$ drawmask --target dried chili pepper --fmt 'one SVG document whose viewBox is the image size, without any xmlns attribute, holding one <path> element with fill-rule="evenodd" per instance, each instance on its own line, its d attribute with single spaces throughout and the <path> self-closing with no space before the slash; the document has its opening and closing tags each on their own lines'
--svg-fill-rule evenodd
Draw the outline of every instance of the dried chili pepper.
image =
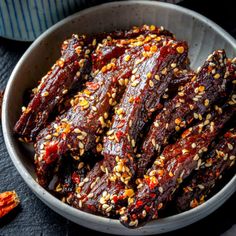
<svg viewBox="0 0 236 236">
<path fill-rule="evenodd" d="M 0 218 L 1 218 L 7 214 L 11 211 L 16 207 L 19 205 L 20 201 L 15 191 L 9 191 L 1 193 L 0 194 Z"/>
</svg>

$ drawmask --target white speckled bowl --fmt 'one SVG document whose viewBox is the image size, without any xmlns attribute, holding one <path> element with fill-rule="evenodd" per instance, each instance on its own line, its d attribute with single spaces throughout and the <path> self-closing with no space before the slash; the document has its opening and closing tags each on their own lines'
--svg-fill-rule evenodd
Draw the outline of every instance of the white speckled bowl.
<svg viewBox="0 0 236 236">
<path fill-rule="evenodd" d="M 195 12 L 186 9 L 181 7 L 165 3 L 155 2 L 135 1 L 137 2 L 122 2 L 110 3 L 91 8 L 80 12 L 63 20 L 52 27 L 48 30 L 35 41 L 19 61 L 12 74 L 8 83 L 4 96 L 2 117 L 4 137 L 9 154 L 17 169 L 25 181 L 36 195 L 46 204 L 55 211 L 65 217 L 81 225 L 95 230 L 114 234 L 127 235 L 142 235 L 162 233 L 186 226 L 206 216 L 212 212 L 225 202 L 236 190 L 236 177 L 235 175 L 227 185 L 207 202 L 196 208 L 183 213 L 154 221 L 149 223 L 143 227 L 136 229 L 128 229 L 121 225 L 118 220 L 113 220 L 98 216 L 92 215 L 73 208 L 61 202 L 50 194 L 36 183 L 34 169 L 30 158 L 32 152 L 18 143 L 13 134 L 12 130 L 15 123 L 19 116 L 22 102 L 22 95 L 26 88 L 32 87 L 41 76 L 48 70 L 50 66 L 59 55 L 59 47 L 62 41 L 73 33 L 92 33 L 130 27 L 134 25 L 149 24 L 162 25 L 176 34 L 177 38 L 187 40 L 190 46 L 190 59 L 194 68 L 198 67 L 213 49 L 224 48 L 229 57 L 235 56 L 236 52 L 236 42 L 231 36 L 213 22 Z"/>
</svg>

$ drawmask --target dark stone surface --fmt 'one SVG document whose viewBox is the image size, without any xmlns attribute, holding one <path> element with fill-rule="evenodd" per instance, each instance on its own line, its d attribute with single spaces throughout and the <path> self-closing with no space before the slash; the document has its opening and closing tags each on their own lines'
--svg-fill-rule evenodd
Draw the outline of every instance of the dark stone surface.
<svg viewBox="0 0 236 236">
<path fill-rule="evenodd" d="M 30 190 L 26 185 L 12 163 L 6 149 L 1 132 L 0 133 L 0 192 L 15 189 L 19 195 L 21 202 L 21 206 L 16 209 L 4 218 L 0 220 L 0 236 L 17 235 L 82 235 L 86 234 L 95 235 L 103 235 L 103 234 L 81 227 L 65 219 L 51 210 L 38 199 Z M 163 234 L 169 236 L 179 235 L 183 236 L 188 235 L 219 235 L 226 231 L 236 223 L 236 192 L 224 205 L 212 214 L 204 219 L 192 225 L 180 230 L 171 233 Z M 235 17 L 232 1 L 225 0 L 223 5 L 215 1 L 215 9 L 211 8 L 210 1 L 189 0 L 186 0 L 180 4 L 204 14 L 218 23 L 236 37 L 236 23 L 233 18 Z M 28 47 L 30 43 L 22 43 L 0 38 L 0 88 L 3 90 L 14 67 L 21 56 Z M 226 235 L 236 235 L 236 230 Z M 224 14 L 221 13 L 224 9 Z"/>
</svg>

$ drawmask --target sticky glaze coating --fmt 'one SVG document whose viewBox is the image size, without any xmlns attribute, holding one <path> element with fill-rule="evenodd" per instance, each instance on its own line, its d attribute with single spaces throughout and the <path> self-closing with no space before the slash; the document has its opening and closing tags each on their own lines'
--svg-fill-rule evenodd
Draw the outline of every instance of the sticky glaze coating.
<svg viewBox="0 0 236 236">
<path fill-rule="evenodd" d="M 146 59 L 145 58 L 133 69 L 131 78 L 119 105 L 116 107 L 111 126 L 107 133 L 107 135 L 104 139 L 104 147 L 103 151 L 104 159 L 99 165 L 101 167 L 96 167 L 91 172 L 96 172 L 96 174 L 89 174 L 85 183 L 81 182 L 81 189 L 77 188 L 78 194 L 72 204 L 78 208 L 81 208 L 81 201 L 83 209 L 88 211 L 99 212 L 108 216 L 113 212 L 120 209 L 120 203 L 127 199 L 127 190 L 131 196 L 134 191 L 130 186 L 129 182 L 136 170 L 134 161 L 135 147 L 134 142 L 136 142 L 138 132 L 141 131 L 148 117 L 155 109 L 174 74 L 171 64 L 176 63 L 182 68 L 186 61 L 188 49 L 186 43 L 182 42 L 177 43 L 171 40 L 165 46 L 161 46 L 160 51 L 156 46 L 151 55 Z M 118 200 L 109 199 L 109 209 L 108 213 L 106 207 L 108 204 L 108 200 L 104 208 L 101 198 L 104 191 L 106 192 L 106 196 L 115 196 Z M 93 176 L 101 179 L 95 184 Z M 180 53 L 176 48 L 183 47 L 184 51 Z M 90 191 L 85 187 L 89 185 Z M 160 79 L 156 80 L 157 75 Z M 148 104 L 146 102 L 149 97 Z M 90 200 L 86 201 L 87 197 Z"/>
<path fill-rule="evenodd" d="M 203 119 L 202 122 L 186 130 L 181 137 L 176 143 L 168 146 L 164 149 L 161 155 L 157 157 L 153 165 L 147 172 L 138 187 L 138 191 L 134 197 L 133 203 L 129 205 L 123 216 L 120 219 L 122 224 L 128 227 L 135 227 L 140 226 L 152 219 L 156 219 L 158 216 L 158 211 L 164 207 L 168 201 L 172 200 L 172 196 L 184 179 L 189 176 L 194 169 L 199 169 L 202 163 L 201 157 L 208 149 L 211 143 L 216 137 L 224 126 L 235 113 L 235 105 L 232 107 L 227 104 L 220 109 L 213 108 Z"/>
<path fill-rule="evenodd" d="M 170 41 L 165 45 L 160 48 L 150 49 L 153 54 L 146 60 L 142 62 L 133 69 L 129 84 L 122 98 L 120 103 L 116 108 L 112 123 L 107 135 L 104 139 L 104 148 L 102 153 L 104 157 L 104 165 L 108 170 L 109 172 L 113 172 L 112 178 L 119 178 L 123 183 L 127 184 L 136 171 L 134 160 L 134 156 L 136 152 L 136 146 L 138 135 L 142 131 L 145 124 L 150 116 L 156 109 L 161 97 L 168 87 L 170 82 L 173 78 L 174 70 L 171 65 L 175 62 L 176 66 L 182 68 L 187 58 L 188 50 L 186 43 L 182 42 L 174 42 Z M 181 53 L 178 52 L 177 48 L 184 48 Z M 123 167 L 127 171 L 120 171 Z"/>
<path fill-rule="evenodd" d="M 145 48 L 161 43 L 161 45 L 165 37 L 158 37 L 156 38 L 147 37 L 146 43 L 141 46 L 136 46 L 136 42 L 134 43 L 134 47 L 130 48 L 122 56 L 103 67 L 95 76 L 92 82 L 87 82 L 85 85 L 85 89 L 77 94 L 71 101 L 72 107 L 64 114 L 58 117 L 47 127 L 40 132 L 34 146 L 36 151 L 35 160 L 38 180 L 41 185 L 46 186 L 51 177 L 51 171 L 47 170 L 52 167 L 62 155 L 69 151 L 75 155 L 82 156 L 87 151 L 95 147 L 100 152 L 102 151 L 101 140 L 100 136 L 101 136 L 106 128 L 109 127 L 109 119 L 112 108 L 116 105 L 126 86 L 132 73 L 134 65 L 138 61 L 145 57 L 143 56 L 143 52 L 146 53 Z"/>
<path fill-rule="evenodd" d="M 169 138 L 176 133 L 184 129 L 188 125 L 195 120 L 201 120 L 202 116 L 213 103 L 225 95 L 226 89 L 227 78 L 225 78 L 226 68 L 226 59 L 225 52 L 220 50 L 215 52 L 209 57 L 200 70 L 183 89 L 179 91 L 177 95 L 164 107 L 161 113 L 157 115 L 153 124 L 142 146 L 142 153 L 138 163 L 138 176 L 142 176 L 145 172 L 146 169 L 152 161 L 155 154 L 158 155 L 163 147 L 168 144 Z"/>
<path fill-rule="evenodd" d="M 81 36 L 73 35 L 71 39 L 67 41 L 67 43 L 64 42 L 67 46 L 61 57 L 60 57 L 52 67 L 50 71 L 42 78 L 38 86 L 33 90 L 34 94 L 33 98 L 30 102 L 27 107 L 22 108 L 23 113 L 14 128 L 14 132 L 18 134 L 24 141 L 28 142 L 34 140 L 36 136 L 42 128 L 44 128 L 47 122 L 49 116 L 58 105 L 64 101 L 64 98 L 67 93 L 76 86 L 78 88 L 82 83 L 84 74 L 90 70 L 88 68 L 90 63 L 88 59 L 89 59 L 90 49 L 84 45 L 85 36 Z"/>
<path fill-rule="evenodd" d="M 235 122 L 236 86 L 236 59 L 230 59 L 226 57 L 224 50 L 217 50 L 211 54 L 200 68 L 196 71 L 191 70 L 188 55 L 188 46 L 186 42 L 177 40 L 173 34 L 161 27 L 143 25 L 129 29 L 91 35 L 74 35 L 69 39 L 64 41 L 61 47 L 61 57 L 33 91 L 28 106 L 23 108 L 23 113 L 15 127 L 15 132 L 22 142 L 33 142 L 35 151 L 34 160 L 38 182 L 62 201 L 76 208 L 90 213 L 112 218 L 119 219 L 124 226 L 132 228 L 141 226 L 153 219 L 157 218 L 160 210 L 165 210 L 165 206 L 178 197 L 179 209 L 185 210 L 198 205 L 207 197 L 213 185 L 218 185 L 218 179 L 235 162 Z M 218 158 L 224 151 L 224 158 Z M 193 189 L 188 193 L 186 189 Z"/>
<path fill-rule="evenodd" d="M 181 192 L 177 199 L 177 207 L 179 211 L 185 211 L 189 209 L 194 208 L 206 201 L 208 196 L 214 188 L 218 181 L 220 180 L 227 170 L 235 165 L 236 147 L 236 132 L 235 127 L 225 133 L 223 137 L 216 145 L 212 151 L 203 159 L 204 161 L 199 170 L 200 171 L 196 171 L 191 179 L 181 187 Z"/>
</svg>

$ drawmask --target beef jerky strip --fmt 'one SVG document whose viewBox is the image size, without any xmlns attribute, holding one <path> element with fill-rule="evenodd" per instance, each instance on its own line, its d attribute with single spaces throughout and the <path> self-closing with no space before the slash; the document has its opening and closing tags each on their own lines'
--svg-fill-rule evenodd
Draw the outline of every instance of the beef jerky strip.
<svg viewBox="0 0 236 236">
<path fill-rule="evenodd" d="M 191 174 L 194 169 L 198 169 L 202 163 L 201 157 L 207 150 L 211 143 L 216 137 L 224 126 L 235 113 L 235 107 L 225 104 L 224 108 L 211 110 L 206 116 L 201 123 L 194 126 L 186 130 L 182 135 L 182 136 L 175 144 L 167 146 L 163 151 L 161 161 L 159 157 L 148 171 L 143 180 L 138 187 L 138 191 L 134 198 L 134 202 L 130 205 L 124 215 L 120 219 L 122 224 L 128 227 L 135 227 L 140 226 L 152 219 L 156 219 L 158 216 L 158 211 L 163 208 L 166 203 L 171 200 L 173 194 L 181 182 Z"/>
<path fill-rule="evenodd" d="M 120 181 L 115 182 L 110 180 L 109 176 L 100 171 L 101 165 L 102 167 L 102 162 L 97 163 L 95 168 L 91 170 L 85 180 L 85 181 L 81 182 L 80 187 L 78 187 L 75 194 L 70 198 L 69 202 L 72 206 L 85 211 L 96 214 L 105 215 L 111 217 L 115 217 L 117 214 L 117 209 L 121 210 L 124 205 L 124 199 L 129 199 L 134 193 L 133 189 L 129 188 L 124 188 L 124 184 Z M 92 177 L 94 178 L 94 182 L 91 182 L 90 179 Z M 81 188 L 84 191 L 80 191 Z M 92 191 L 88 190 L 92 189 Z"/>
<path fill-rule="evenodd" d="M 192 178 L 180 188 L 182 189 L 180 194 L 177 198 L 177 207 L 179 211 L 185 211 L 192 208 L 196 207 L 204 202 L 207 197 L 219 180 L 222 176 L 229 168 L 235 164 L 236 146 L 236 129 L 234 128 L 225 133 L 223 139 L 221 139 L 211 152 L 204 158 L 205 161 L 203 165 L 201 165 L 200 169 L 196 171 Z"/>
<path fill-rule="evenodd" d="M 48 189 L 51 190 L 59 197 L 64 201 L 68 202 L 68 198 L 70 198 L 70 195 L 75 192 L 76 186 L 79 183 L 85 179 L 88 173 L 94 165 L 95 163 L 94 156 L 92 155 L 88 152 L 88 153 L 79 159 L 68 154 L 64 157 L 63 157 L 61 162 L 59 164 L 58 170 L 55 174 L 50 183 Z"/>
<path fill-rule="evenodd" d="M 139 28 L 135 27 L 132 29 L 128 31 L 122 31 L 118 32 L 116 31 L 109 34 L 108 34 L 107 38 L 103 39 L 102 43 L 98 44 L 97 48 L 96 49 L 92 54 L 93 64 L 93 71 L 100 69 L 110 61 L 111 59 L 116 58 L 123 54 L 125 50 L 126 49 L 133 46 L 140 46 L 146 42 L 144 41 L 150 40 L 150 37 L 156 37 L 161 35 L 170 38 L 174 39 L 173 35 L 169 31 L 153 26 L 149 26 L 145 25 Z"/>
<path fill-rule="evenodd" d="M 128 30 L 123 30 L 113 31 L 109 36 L 115 39 L 129 39 L 137 37 L 140 35 L 142 35 L 146 36 L 151 33 L 153 34 L 160 35 L 164 35 L 172 37 L 170 38 L 175 38 L 173 34 L 164 28 L 163 26 L 157 27 L 153 25 L 143 25 L 139 27 L 135 26 Z"/>
<path fill-rule="evenodd" d="M 120 104 L 116 109 L 112 122 L 112 126 L 108 132 L 108 136 L 104 140 L 104 149 L 103 153 L 105 158 L 100 164 L 100 169 L 97 165 L 94 172 L 97 172 L 96 177 L 101 178 L 98 182 L 94 184 L 94 180 L 89 173 L 87 181 L 81 183 L 82 187 L 85 183 L 85 186 L 78 190 L 79 194 L 76 199 L 74 205 L 81 206 L 81 201 L 83 209 L 93 211 L 98 214 L 110 215 L 112 210 L 114 214 L 120 207 L 120 201 L 113 201 L 113 195 L 120 200 L 128 199 L 134 191 L 129 186 L 129 181 L 135 170 L 132 158 L 135 151 L 135 147 L 134 143 L 136 139 L 138 132 L 140 132 L 148 117 L 154 110 L 173 75 L 172 63 L 178 63 L 179 67 L 186 62 L 188 48 L 185 42 L 177 42 L 171 41 L 158 50 L 156 49 L 147 59 L 142 62 L 133 70 L 131 78 L 127 88 L 121 100 Z M 112 196 L 112 199 L 107 199 L 105 208 L 100 200 L 104 191 L 107 192 L 107 196 Z M 161 80 L 155 80 L 156 75 L 160 76 Z M 109 210 L 105 209 L 109 203 Z M 150 102 L 146 103 L 148 97 Z"/>
<path fill-rule="evenodd" d="M 122 98 L 120 103 L 116 108 L 111 127 L 108 132 L 108 136 L 104 138 L 104 147 L 103 151 L 105 168 L 108 168 L 108 172 L 114 172 L 112 178 L 120 178 L 121 181 L 127 184 L 135 171 L 134 163 L 133 159 L 136 148 L 137 136 L 142 130 L 149 117 L 156 109 L 156 107 L 169 84 L 169 83 L 173 76 L 174 70 L 171 65 L 174 63 L 180 68 L 185 62 L 189 51 L 185 42 L 181 42 L 169 41 L 166 46 L 160 48 L 151 49 L 153 54 L 146 60 L 140 63 L 132 72 L 130 82 Z M 161 78 L 156 81 L 156 77 Z M 120 170 L 124 168 L 126 169 L 126 171 Z"/>
<path fill-rule="evenodd" d="M 158 114 L 147 135 L 142 146 L 141 156 L 138 161 L 138 176 L 141 177 L 145 172 L 147 168 L 152 162 L 154 156 L 159 154 L 161 150 L 168 142 L 169 137 L 181 130 L 182 130 L 194 120 L 198 119 L 201 120 L 203 115 L 206 111 L 216 100 L 225 95 L 226 87 L 226 79 L 224 78 L 226 70 L 225 59 L 225 51 L 218 50 L 208 57 L 208 58 L 195 77 L 194 76 L 190 82 L 184 86 L 182 90 L 168 103 L 166 105 L 162 111 Z"/>
<path fill-rule="evenodd" d="M 96 76 L 92 82 L 86 82 L 86 88 L 72 100 L 72 107 L 64 114 L 60 116 L 40 133 L 37 138 L 35 145 L 36 154 L 35 159 L 39 183 L 42 185 L 46 184 L 52 173 L 48 169 L 64 154 L 69 151 L 74 153 L 75 152 L 82 156 L 84 152 L 92 148 L 97 145 L 97 150 L 101 152 L 101 144 L 98 144 L 100 136 L 108 125 L 110 123 L 105 121 L 108 120 L 109 112 L 116 103 L 116 99 L 122 94 L 133 69 L 134 64 L 138 62 L 143 56 L 143 54 L 146 44 L 140 47 L 134 47 L 130 49 L 114 63 L 111 63 L 106 66 L 106 70 L 101 70 Z M 150 45 L 156 45 L 157 41 L 152 41 Z"/>
<path fill-rule="evenodd" d="M 196 75 L 194 71 L 183 69 L 177 70 L 177 68 L 175 68 L 174 74 L 172 80 L 171 78 L 169 86 L 165 91 L 165 92 L 162 96 L 162 97 L 158 106 L 158 111 L 160 112 L 154 113 L 155 117 L 162 111 L 163 107 L 166 107 L 169 102 L 176 96 L 178 92 L 183 90 L 183 86 L 190 82 L 192 78 Z M 151 122 L 148 126 L 149 130 L 152 123 Z M 139 156 L 140 156 L 140 154 L 136 154 Z M 148 130 L 146 131 L 147 133 L 148 131 Z"/>
<path fill-rule="evenodd" d="M 14 127 L 14 131 L 25 141 L 30 141 L 34 140 L 39 131 L 46 126 L 47 121 L 49 116 L 58 105 L 64 101 L 64 98 L 67 93 L 76 86 L 76 87 L 84 81 L 80 76 L 83 75 L 87 72 L 87 68 L 89 64 L 89 57 L 90 49 L 85 46 L 83 46 L 84 42 L 83 41 L 85 36 L 78 37 L 77 35 L 73 35 L 69 41 L 66 50 L 59 60 L 58 59 L 49 72 L 42 79 L 38 87 L 34 89 L 34 96 L 28 105 L 27 108 L 23 107 L 22 109 L 23 113 Z"/>
</svg>

